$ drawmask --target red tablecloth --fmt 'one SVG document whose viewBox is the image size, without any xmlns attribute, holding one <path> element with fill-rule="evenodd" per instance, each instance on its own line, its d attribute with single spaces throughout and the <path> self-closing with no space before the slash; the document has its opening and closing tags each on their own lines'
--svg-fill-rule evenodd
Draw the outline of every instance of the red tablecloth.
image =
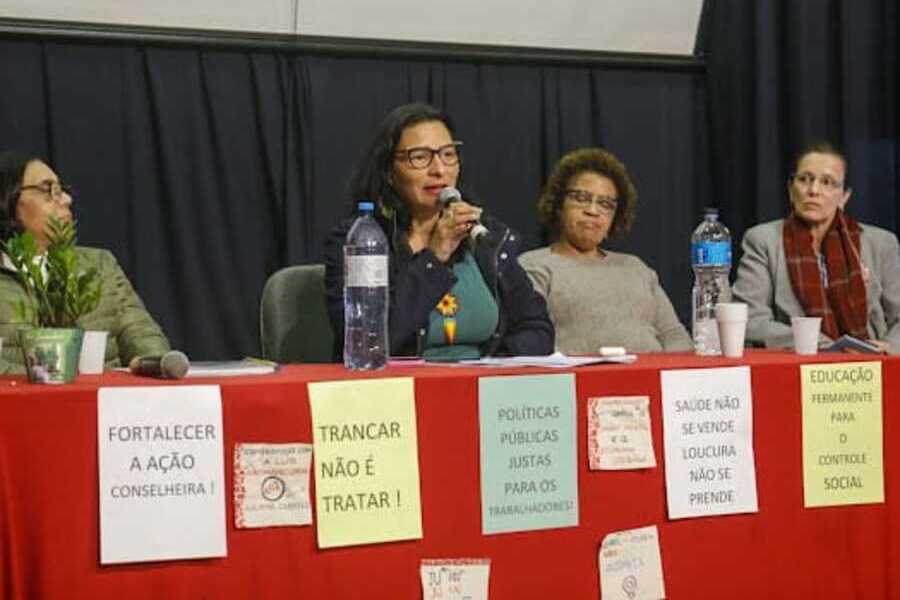
<svg viewBox="0 0 900 600">
<path fill-rule="evenodd" d="M 697 358 L 689 355 L 642 355 L 636 364 L 586 367 L 577 370 L 579 527 L 489 536 L 481 535 L 477 377 L 484 375 L 510 375 L 557 371 L 441 367 L 389 369 L 375 376 L 415 376 L 424 536 L 422 540 L 318 551 L 314 527 L 235 530 L 230 491 L 233 447 L 236 442 L 312 442 L 306 382 L 361 377 L 335 365 L 287 367 L 274 376 L 222 379 L 226 485 L 228 558 L 101 567 L 99 563 L 96 404 L 98 386 L 164 384 L 119 373 L 80 378 L 75 384 L 61 387 L 31 386 L 20 380 L 0 379 L 0 597 L 19 600 L 49 598 L 283 599 L 288 598 L 420 598 L 418 566 L 421 558 L 490 557 L 492 599 L 599 598 L 597 551 L 603 536 L 612 531 L 657 524 L 668 598 L 900 598 L 900 479 L 893 473 L 900 464 L 900 416 L 895 391 L 900 383 L 900 359 L 883 359 L 886 503 L 875 505 L 803 509 L 799 358 L 790 354 L 758 351 L 738 360 Z M 752 366 L 754 433 L 759 504 L 759 514 L 668 521 L 666 513 L 659 372 L 664 369 L 739 365 Z M 586 402 L 593 395 L 649 395 L 658 469 L 618 472 L 589 472 L 586 454 Z M 819 356 L 806 361 L 873 359 L 845 356 Z"/>
</svg>

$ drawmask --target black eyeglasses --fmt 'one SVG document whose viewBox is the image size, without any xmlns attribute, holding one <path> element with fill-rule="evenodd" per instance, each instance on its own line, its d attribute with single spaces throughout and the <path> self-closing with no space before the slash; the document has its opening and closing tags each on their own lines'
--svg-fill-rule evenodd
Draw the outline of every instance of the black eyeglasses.
<svg viewBox="0 0 900 600">
<path fill-rule="evenodd" d="M 578 208 L 587 209 L 596 206 L 599 212 L 608 215 L 614 214 L 617 208 L 618 200 L 609 196 L 601 195 L 594 196 L 591 192 L 581 189 L 569 189 L 565 191 L 566 197 L 572 200 Z"/>
<path fill-rule="evenodd" d="M 56 202 L 61 202 L 64 193 L 70 196 L 74 196 L 74 189 L 69 185 L 59 181 L 46 181 L 39 184 L 20 186 L 19 191 L 33 190 L 38 191 L 44 194 L 46 200 Z"/>
<path fill-rule="evenodd" d="M 405 149 L 395 151 L 395 157 L 405 160 L 412 168 L 419 169 L 424 169 L 430 166 L 435 156 L 438 156 L 441 162 L 448 167 L 457 165 L 460 161 L 460 154 L 459 149 L 464 143 L 460 141 L 455 141 L 450 144 L 445 145 L 435 149 L 427 147 L 416 147 Z"/>
</svg>

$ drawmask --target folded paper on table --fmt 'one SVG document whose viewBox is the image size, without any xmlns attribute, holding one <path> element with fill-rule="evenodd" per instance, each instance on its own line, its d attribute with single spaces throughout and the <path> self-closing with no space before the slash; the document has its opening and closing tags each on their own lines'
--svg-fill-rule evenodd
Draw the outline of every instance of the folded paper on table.
<svg viewBox="0 0 900 600">
<path fill-rule="evenodd" d="M 823 351 L 828 352 L 857 351 L 857 352 L 878 354 L 882 353 L 881 348 L 861 339 L 845 334 L 827 346 L 823 348 Z"/>
<path fill-rule="evenodd" d="M 230 361 L 192 361 L 185 377 L 212 377 L 254 375 L 262 375 L 274 373 L 279 366 L 275 363 L 251 359 Z"/>
<path fill-rule="evenodd" d="M 541 356 L 484 357 L 479 359 L 461 361 L 456 364 L 468 366 L 515 367 L 532 367 L 568 368 L 601 363 L 632 363 L 638 358 L 633 354 L 613 355 L 609 356 L 591 355 L 567 356 L 559 351 L 551 355 Z"/>
</svg>

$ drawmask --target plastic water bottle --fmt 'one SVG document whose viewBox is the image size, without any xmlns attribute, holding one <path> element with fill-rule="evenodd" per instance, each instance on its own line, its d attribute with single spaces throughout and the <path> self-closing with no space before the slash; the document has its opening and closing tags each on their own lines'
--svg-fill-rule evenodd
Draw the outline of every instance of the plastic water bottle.
<svg viewBox="0 0 900 600">
<path fill-rule="evenodd" d="M 344 303 L 345 319 L 344 342 L 344 365 L 352 370 L 368 370 L 381 369 L 386 365 L 388 354 L 388 249 L 386 236 L 373 217 L 374 206 L 372 202 L 359 202 L 358 207 L 360 213 L 347 235 L 344 247 Z"/>
<path fill-rule="evenodd" d="M 708 207 L 704 212 L 704 219 L 692 234 L 692 266 L 695 278 L 692 293 L 692 330 L 695 353 L 699 355 L 720 355 L 721 350 L 714 310 L 717 302 L 730 302 L 731 294 L 729 280 L 732 258 L 731 236 L 729 231 L 719 220 L 718 209 Z"/>
</svg>

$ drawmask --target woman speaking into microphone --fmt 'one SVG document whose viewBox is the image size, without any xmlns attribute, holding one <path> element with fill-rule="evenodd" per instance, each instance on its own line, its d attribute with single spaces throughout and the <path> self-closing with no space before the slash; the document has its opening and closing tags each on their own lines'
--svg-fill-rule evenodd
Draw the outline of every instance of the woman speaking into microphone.
<svg viewBox="0 0 900 600">
<path fill-rule="evenodd" d="M 450 361 L 493 355 L 544 355 L 553 352 L 555 334 L 542 297 L 536 293 L 516 259 L 519 236 L 450 188 L 457 188 L 460 179 L 462 142 L 456 140 L 450 118 L 434 107 L 419 103 L 400 106 L 388 114 L 378 125 L 351 181 L 351 201 L 371 200 L 376 204 L 375 217 L 387 236 L 389 248 L 389 334 L 391 356 L 421 356 L 429 360 Z M 347 219 L 334 228 L 326 243 L 326 292 L 330 316 L 335 332 L 343 331 L 343 244 L 353 219 Z M 336 360 L 341 356 L 343 339 L 338 333 L 334 355 Z"/>
</svg>

